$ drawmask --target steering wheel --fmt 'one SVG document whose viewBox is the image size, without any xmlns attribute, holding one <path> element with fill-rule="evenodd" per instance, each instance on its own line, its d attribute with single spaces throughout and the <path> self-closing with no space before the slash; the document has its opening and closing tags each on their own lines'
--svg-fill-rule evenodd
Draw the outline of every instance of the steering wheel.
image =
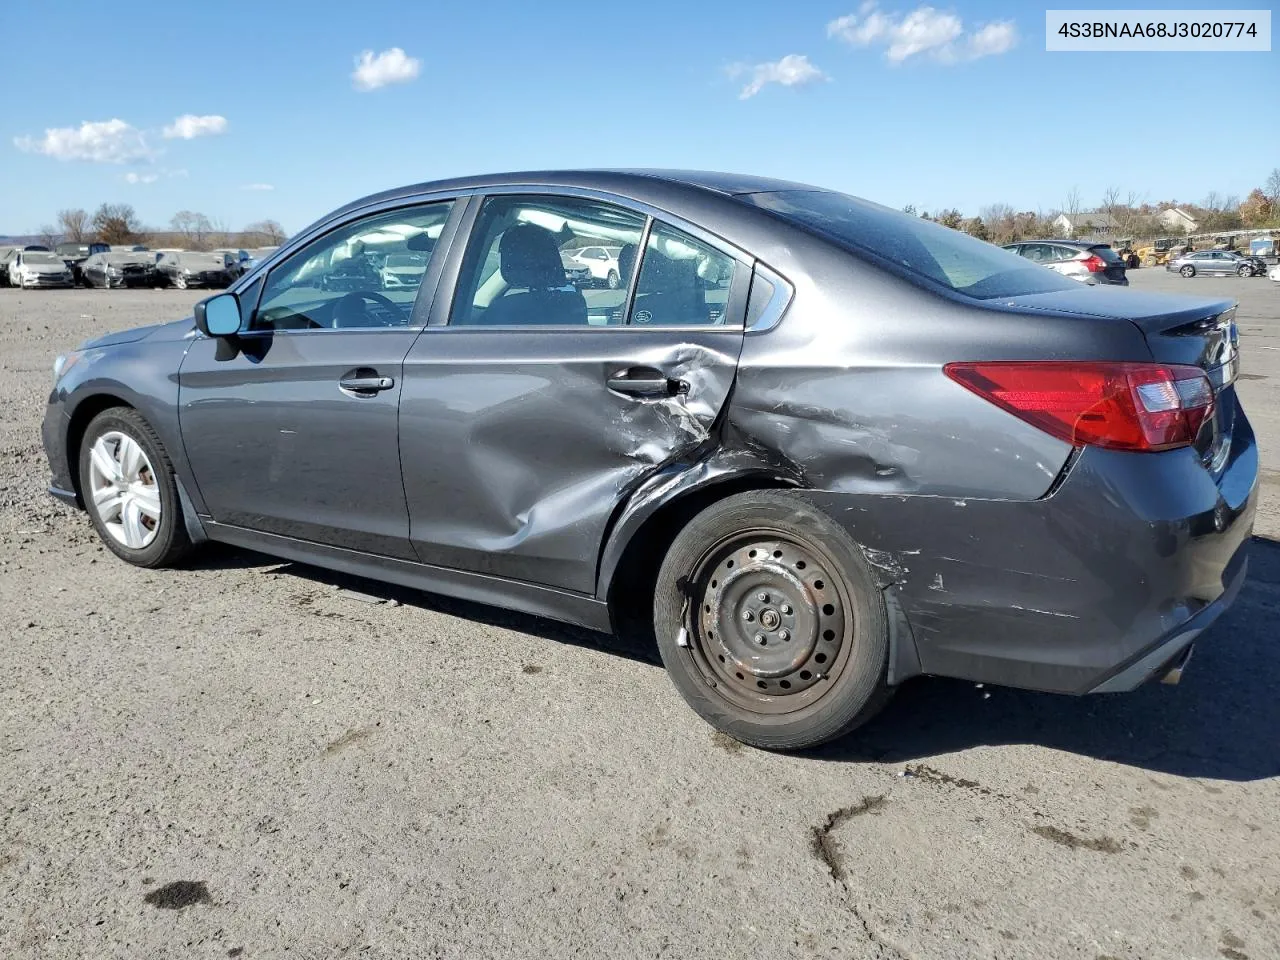
<svg viewBox="0 0 1280 960">
<path fill-rule="evenodd" d="M 335 303 L 332 314 L 334 328 L 373 327 L 378 326 L 391 327 L 401 326 L 404 322 L 402 310 L 396 303 L 382 294 L 371 291 L 356 291 L 344 295 Z M 391 315 L 385 320 L 365 309 L 365 301 L 375 303 L 384 308 Z M 359 311 L 355 313 L 355 308 L 358 303 Z"/>
</svg>

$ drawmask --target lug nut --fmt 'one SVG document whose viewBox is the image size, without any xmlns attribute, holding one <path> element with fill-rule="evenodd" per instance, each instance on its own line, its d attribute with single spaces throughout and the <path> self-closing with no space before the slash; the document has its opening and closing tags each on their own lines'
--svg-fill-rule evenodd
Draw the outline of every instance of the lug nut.
<svg viewBox="0 0 1280 960">
<path fill-rule="evenodd" d="M 753 621 L 754 617 L 753 613 L 749 610 L 745 610 L 742 614 L 742 620 L 749 622 Z"/>
<path fill-rule="evenodd" d="M 787 615 L 791 615 L 793 611 L 791 606 L 787 604 L 781 605 L 781 610 L 782 614 Z"/>
<path fill-rule="evenodd" d="M 790 632 L 784 629 L 779 632 L 779 636 L 782 641 L 789 641 L 790 637 Z"/>
<path fill-rule="evenodd" d="M 767 642 L 765 635 L 761 633 L 755 636 L 755 642 L 760 645 L 765 645 Z"/>
<path fill-rule="evenodd" d="M 769 597 L 767 593 L 761 591 L 758 595 L 759 602 L 766 603 L 769 601 Z"/>
</svg>

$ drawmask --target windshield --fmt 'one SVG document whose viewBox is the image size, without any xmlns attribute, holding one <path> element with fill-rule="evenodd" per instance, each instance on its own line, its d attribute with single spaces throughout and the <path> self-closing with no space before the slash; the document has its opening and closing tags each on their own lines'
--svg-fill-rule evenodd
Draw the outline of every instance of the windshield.
<svg viewBox="0 0 1280 960">
<path fill-rule="evenodd" d="M 138 263 L 147 263 L 152 262 L 151 258 L 146 254 L 132 253 L 112 253 L 103 255 L 110 266 L 119 266 Z"/>
<path fill-rule="evenodd" d="M 385 266 L 389 268 L 404 267 L 418 268 L 420 267 L 425 268 L 425 259 L 421 257 L 410 255 L 389 255 L 386 259 Z"/>
<path fill-rule="evenodd" d="M 1073 289 L 1075 282 L 1010 252 L 948 227 L 847 195 L 820 190 L 789 190 L 741 195 L 739 199 L 825 237 L 866 260 L 884 266 L 917 282 L 922 280 L 972 298 L 986 299 Z"/>
<path fill-rule="evenodd" d="M 23 260 L 24 264 L 33 265 L 55 265 L 64 266 L 63 261 L 52 253 L 27 251 L 23 255 Z"/>
</svg>

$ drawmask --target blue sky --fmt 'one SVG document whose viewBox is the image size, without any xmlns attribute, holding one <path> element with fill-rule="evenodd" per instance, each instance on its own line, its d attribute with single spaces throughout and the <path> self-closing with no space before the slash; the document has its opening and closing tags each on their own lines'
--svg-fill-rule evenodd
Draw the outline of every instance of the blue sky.
<svg viewBox="0 0 1280 960">
<path fill-rule="evenodd" d="M 1280 163 L 1280 60 L 1277 53 L 1045 53 L 1043 4 L 962 0 L 921 14 L 919 0 L 790 3 L 651 0 L 645 4 L 530 2 L 330 2 L 69 7 L 54 17 L 46 3 L 19 3 L 6 10 L 0 57 L 8 92 L 0 116 L 0 233 L 34 231 L 64 207 L 129 201 L 148 225 L 163 226 L 177 209 L 194 209 L 235 227 L 268 216 L 293 231 L 342 203 L 378 189 L 459 174 L 566 166 L 669 166 L 765 174 L 816 183 L 897 206 L 977 208 L 994 200 L 1048 212 L 1076 185 L 1088 206 L 1111 184 L 1153 202 L 1172 196 L 1194 202 L 1213 192 L 1244 195 Z M 354 73 L 363 50 L 372 58 L 365 84 L 363 91 Z"/>
</svg>

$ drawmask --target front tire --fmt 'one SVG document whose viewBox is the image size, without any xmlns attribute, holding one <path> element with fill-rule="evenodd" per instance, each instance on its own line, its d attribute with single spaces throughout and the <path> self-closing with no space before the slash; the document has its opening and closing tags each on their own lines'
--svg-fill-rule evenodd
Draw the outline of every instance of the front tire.
<svg viewBox="0 0 1280 960">
<path fill-rule="evenodd" d="M 1194 267 L 1190 265 L 1184 265 L 1179 272 L 1185 278 L 1191 278 L 1196 275 L 1196 271 Z"/>
<path fill-rule="evenodd" d="M 1254 272 L 1252 267 L 1246 264 L 1242 264 L 1237 271 L 1237 275 L 1243 278 L 1247 278 L 1252 277 Z"/>
<path fill-rule="evenodd" d="M 835 522 L 801 496 L 774 491 L 754 491 L 725 498 L 696 516 L 676 537 L 658 573 L 654 605 L 654 628 L 661 657 L 679 693 L 704 720 L 735 739 L 767 750 L 797 750 L 839 738 L 870 719 L 887 701 L 888 626 L 883 597 L 859 548 Z M 687 645 L 679 642 L 684 629 Z"/>
<path fill-rule="evenodd" d="M 119 407 L 103 411 L 92 420 L 85 431 L 79 454 L 80 490 L 92 523 L 104 544 L 123 560 L 140 567 L 154 568 L 174 565 L 190 552 L 192 545 L 185 526 L 172 465 L 158 437 L 144 418 L 133 408 Z"/>
</svg>

